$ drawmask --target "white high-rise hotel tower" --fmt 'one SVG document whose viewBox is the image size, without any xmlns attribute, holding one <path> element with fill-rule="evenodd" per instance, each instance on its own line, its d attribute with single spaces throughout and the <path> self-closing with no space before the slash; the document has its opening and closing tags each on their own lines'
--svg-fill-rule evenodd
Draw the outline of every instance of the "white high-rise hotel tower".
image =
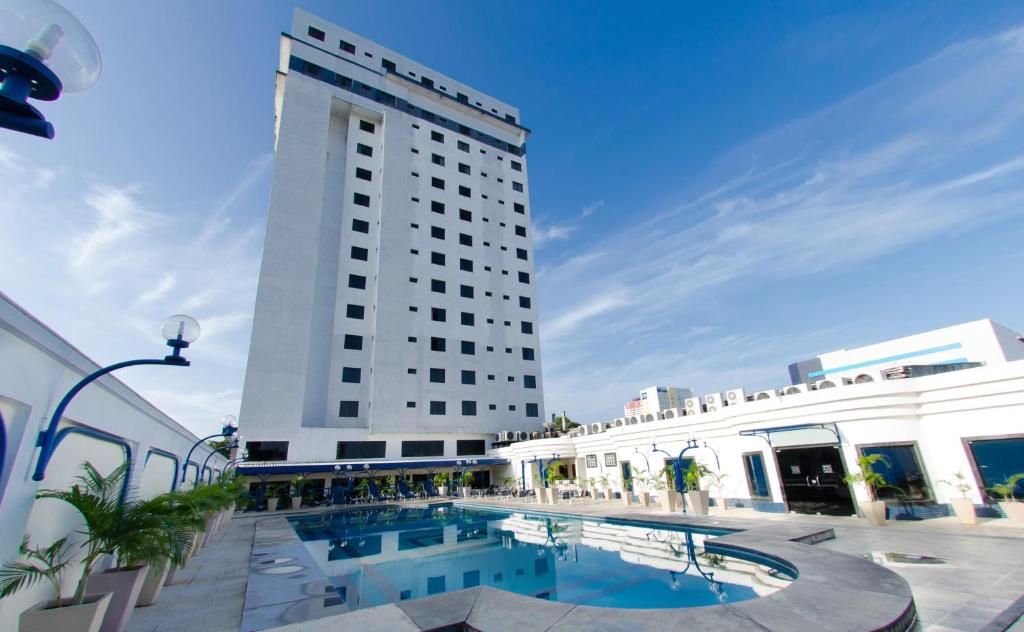
<svg viewBox="0 0 1024 632">
<path fill-rule="evenodd" d="M 315 461 L 341 459 L 453 457 L 481 455 L 496 431 L 538 430 L 544 415 L 525 146 L 528 130 L 520 125 L 518 110 L 401 55 L 298 9 L 291 35 L 282 35 L 276 95 L 276 159 L 240 420 L 251 460 Z"/>
</svg>

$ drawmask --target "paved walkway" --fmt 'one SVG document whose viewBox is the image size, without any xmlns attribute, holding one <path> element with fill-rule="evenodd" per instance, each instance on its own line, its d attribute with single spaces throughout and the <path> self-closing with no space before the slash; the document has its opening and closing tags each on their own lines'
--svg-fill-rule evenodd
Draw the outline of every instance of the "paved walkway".
<svg viewBox="0 0 1024 632">
<path fill-rule="evenodd" d="M 247 584 L 254 531 L 256 520 L 237 516 L 215 535 L 210 544 L 194 556 L 186 568 L 177 573 L 172 584 L 164 587 L 155 605 L 135 609 L 125 632 L 237 632 L 240 628 L 244 598 Z"/>
</svg>

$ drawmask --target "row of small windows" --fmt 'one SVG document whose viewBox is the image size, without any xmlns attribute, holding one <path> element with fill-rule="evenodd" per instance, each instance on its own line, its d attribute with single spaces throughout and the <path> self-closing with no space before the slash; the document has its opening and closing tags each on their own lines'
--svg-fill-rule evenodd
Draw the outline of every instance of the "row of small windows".
<svg viewBox="0 0 1024 632">
<path fill-rule="evenodd" d="M 359 417 L 359 400 L 342 400 L 339 404 L 339 417 L 346 418 Z M 428 406 L 429 415 L 447 415 L 447 402 L 443 400 L 430 400 Z M 461 415 L 466 416 L 477 416 L 477 402 L 473 400 L 461 400 Z M 526 417 L 539 417 L 538 403 L 525 403 L 524 408 Z M 416 408 L 416 401 L 407 401 L 406 408 Z M 515 404 L 508 404 L 508 412 L 515 412 L 517 408 Z M 488 410 L 497 410 L 497 404 L 488 404 Z M 408 455 L 403 453 L 403 456 L 416 456 Z"/>
<path fill-rule="evenodd" d="M 326 32 L 309 25 L 307 31 L 309 37 L 324 42 L 326 37 Z M 339 49 L 354 56 L 356 52 L 355 45 L 343 39 L 339 39 Z M 385 70 L 394 73 L 398 73 L 396 63 L 383 57 L 380 66 Z M 426 76 L 420 76 L 420 84 L 427 88 L 434 89 L 434 81 Z M 469 104 L 469 97 L 463 93 L 457 92 L 456 100 L 462 103 Z M 505 114 L 504 120 L 516 125 L 516 118 L 511 114 Z M 373 58 L 373 54 L 368 51 L 364 51 L 364 57 Z M 475 105 L 482 110 L 483 106 L 480 101 L 476 101 Z M 491 114 L 498 115 L 497 109 L 491 107 Z M 443 86 L 438 86 L 440 91 L 447 93 L 447 89 Z M 417 76 L 413 70 L 407 73 L 412 77 Z"/>
<path fill-rule="evenodd" d="M 354 334 L 345 334 L 343 340 L 343 348 L 347 350 L 363 350 L 363 336 Z M 443 337 L 430 337 L 429 346 L 431 351 L 440 352 L 447 352 L 447 339 Z M 462 355 L 476 355 L 476 350 L 475 341 L 460 341 L 461 345 L 460 348 Z M 523 361 L 535 361 L 535 349 L 528 347 L 521 347 L 521 353 Z M 410 336 L 407 340 L 411 343 L 415 343 L 419 340 L 414 336 Z M 506 347 L 505 352 L 510 355 L 513 351 L 513 347 Z M 494 346 L 487 346 L 486 349 L 489 353 L 494 351 Z M 532 323 L 529 328 L 532 330 Z"/>
<path fill-rule="evenodd" d="M 336 459 L 363 459 L 386 458 L 386 441 L 337 441 L 336 446 Z M 247 441 L 246 451 L 251 459 L 258 461 L 287 461 L 289 441 Z M 431 441 L 414 440 L 401 442 L 402 456 L 444 456 L 444 441 Z M 456 440 L 456 456 L 465 456 L 484 455 L 486 448 L 485 440 L 472 439 Z"/>
<path fill-rule="evenodd" d="M 341 383 L 361 383 L 361 367 L 342 367 Z M 465 385 L 477 385 L 476 370 L 460 369 L 460 384 Z M 446 368 L 429 368 L 429 378 L 430 383 L 446 383 Z M 523 384 L 525 389 L 536 389 L 536 375 L 526 374 L 523 377 Z M 409 375 L 416 375 L 418 369 L 411 367 L 406 370 Z M 487 381 L 496 381 L 495 374 L 487 374 Z M 515 376 L 507 376 L 507 382 L 515 383 Z"/>
<path fill-rule="evenodd" d="M 346 311 L 346 317 L 353 319 L 364 319 L 365 315 L 365 306 L 357 304 L 347 304 Z M 460 296 L 464 298 L 474 298 L 474 289 L 472 286 L 460 285 Z M 358 275 L 350 275 L 350 287 L 358 287 L 360 282 L 365 288 L 365 278 Z M 519 298 L 520 308 L 529 309 L 532 301 L 529 297 L 521 296 Z M 521 321 L 521 327 L 522 333 L 533 333 L 532 323 L 528 321 Z M 435 283 L 445 284 L 445 281 L 440 281 L 432 280 L 432 284 Z M 511 326 L 511 321 L 505 321 L 506 326 Z M 504 295 L 505 299 L 508 300 L 508 295 Z M 490 295 L 490 291 L 486 294 Z"/>
<path fill-rule="evenodd" d="M 461 374 L 462 383 L 468 385 L 476 385 L 476 372 L 472 370 L 461 370 Z M 430 377 L 432 382 L 444 383 L 444 373 L 445 369 L 438 369 L 432 368 Z M 524 388 L 531 389 L 536 389 L 536 376 L 527 374 L 523 376 Z M 407 374 L 412 375 L 416 375 L 418 370 L 414 367 L 407 368 Z M 486 379 L 489 381 L 495 381 L 497 377 L 493 374 L 487 374 Z M 515 382 L 515 376 L 507 376 L 507 381 L 511 383 Z M 441 373 L 435 375 L 434 371 L 440 371 Z"/>
<path fill-rule="evenodd" d="M 437 322 L 447 322 L 447 309 L 443 308 L 431 307 L 431 320 Z M 470 312 L 460 312 L 460 324 L 467 326 L 475 326 L 475 315 Z M 521 321 L 521 332 L 525 334 L 532 334 L 533 330 L 532 323 L 528 321 Z M 504 321 L 505 326 L 511 326 L 511 321 Z M 488 319 L 488 324 L 493 324 L 493 319 Z M 415 309 L 411 307 L 411 311 L 419 311 Z"/>
<path fill-rule="evenodd" d="M 289 60 L 289 68 L 300 73 L 385 105 L 401 109 L 418 118 L 446 128 L 490 146 L 517 156 L 525 155 L 525 145 L 515 146 L 490 135 L 457 123 L 430 112 L 392 94 L 297 57 L 291 56 Z M 465 151 L 469 151 L 467 142 Z"/>
<path fill-rule="evenodd" d="M 431 201 L 431 211 L 442 215 L 446 214 L 446 207 L 445 203 L 437 201 Z M 465 209 L 460 209 L 460 219 L 471 222 L 472 220 L 472 213 Z M 516 213 L 525 215 L 525 205 L 518 203 L 513 203 L 513 209 Z M 413 198 L 413 202 L 419 202 L 418 198 Z M 483 221 L 488 222 L 488 218 L 483 218 Z"/>
</svg>

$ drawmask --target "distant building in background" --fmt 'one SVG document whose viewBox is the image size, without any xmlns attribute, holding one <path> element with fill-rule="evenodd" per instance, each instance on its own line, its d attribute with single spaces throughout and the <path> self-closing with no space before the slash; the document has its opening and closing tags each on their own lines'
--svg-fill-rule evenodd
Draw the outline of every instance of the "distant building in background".
<svg viewBox="0 0 1024 632">
<path fill-rule="evenodd" d="M 810 359 L 788 365 L 792 384 L 811 384 L 825 380 L 850 382 L 879 380 L 882 372 L 904 366 L 957 365 L 965 363 L 998 364 L 1024 359 L 1024 344 L 1019 333 L 989 319 L 983 319 L 857 348 L 826 353 Z"/>
<path fill-rule="evenodd" d="M 666 409 L 680 407 L 685 399 L 694 396 L 689 388 L 656 386 L 642 389 L 638 398 L 631 400 L 624 405 L 624 415 L 628 417 L 638 415 L 654 414 Z"/>
</svg>

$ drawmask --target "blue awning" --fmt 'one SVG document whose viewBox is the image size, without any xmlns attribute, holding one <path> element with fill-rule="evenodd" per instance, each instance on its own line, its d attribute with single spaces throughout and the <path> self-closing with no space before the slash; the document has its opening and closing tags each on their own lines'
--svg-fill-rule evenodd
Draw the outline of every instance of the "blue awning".
<svg viewBox="0 0 1024 632">
<path fill-rule="evenodd" d="M 433 470 L 444 469 L 463 470 L 496 465 L 506 465 L 511 462 L 507 459 L 484 457 L 467 459 L 444 459 L 422 460 L 411 459 L 399 460 L 372 460 L 358 461 L 346 460 L 307 462 L 242 462 L 237 464 L 236 468 L 239 473 L 245 475 L 257 475 L 335 473 L 351 475 L 366 474 L 388 470 Z M 338 471 L 335 466 L 341 466 Z"/>
</svg>

